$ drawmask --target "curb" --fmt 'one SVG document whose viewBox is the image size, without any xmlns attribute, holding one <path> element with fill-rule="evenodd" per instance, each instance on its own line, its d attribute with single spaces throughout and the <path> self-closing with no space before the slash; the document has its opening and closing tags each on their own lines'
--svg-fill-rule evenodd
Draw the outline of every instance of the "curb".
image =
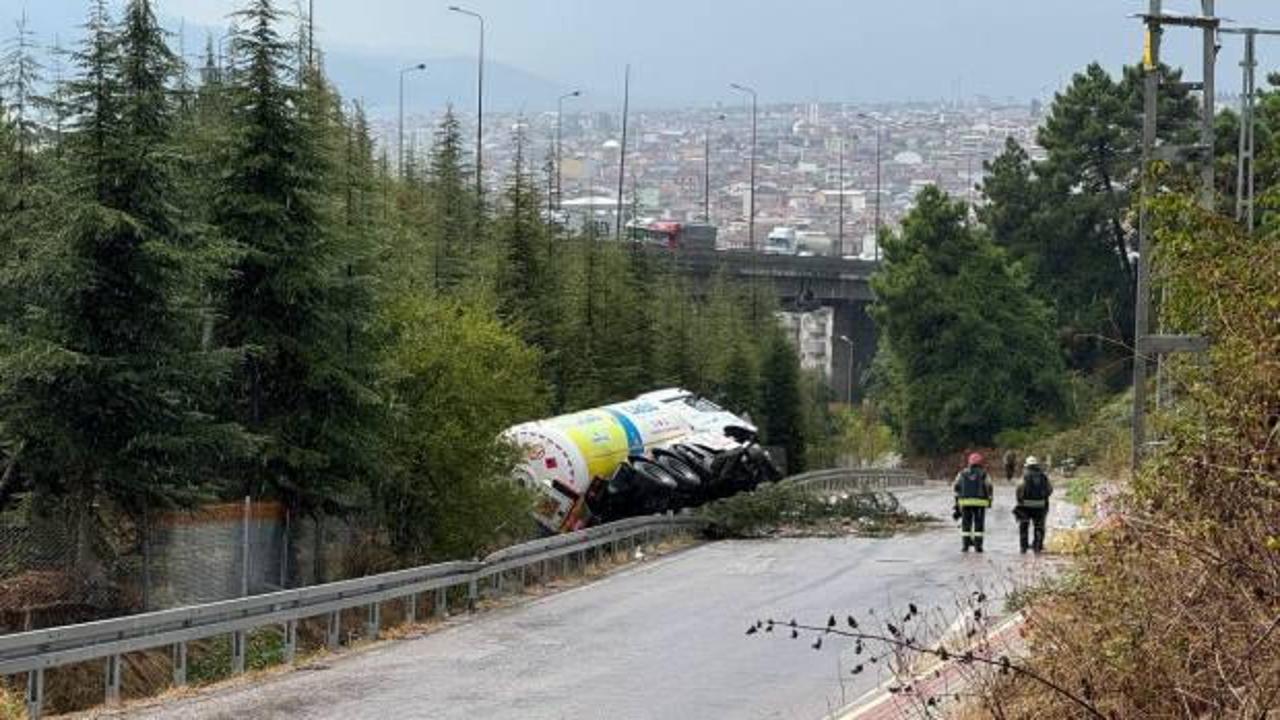
<svg viewBox="0 0 1280 720">
<path fill-rule="evenodd" d="M 965 683 L 959 660 L 953 659 L 943 662 L 933 662 L 913 674 L 910 681 L 911 693 L 891 693 L 890 688 L 901 684 L 897 679 L 891 679 L 886 681 L 834 715 L 837 720 L 907 720 L 918 717 L 921 702 L 921 698 L 946 696 L 963 691 Z M 986 634 L 986 641 L 993 644 L 1002 643 L 1018 635 L 1024 621 L 1023 615 L 1018 613 L 1004 619 Z M 963 622 L 963 617 L 957 623 Z"/>
</svg>

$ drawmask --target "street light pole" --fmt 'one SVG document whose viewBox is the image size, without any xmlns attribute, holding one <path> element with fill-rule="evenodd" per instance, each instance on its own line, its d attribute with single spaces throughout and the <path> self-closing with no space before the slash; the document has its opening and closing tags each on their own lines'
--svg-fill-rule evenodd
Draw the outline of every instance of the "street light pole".
<svg viewBox="0 0 1280 720">
<path fill-rule="evenodd" d="M 556 179 L 555 194 L 556 210 L 562 209 L 562 129 L 563 103 L 565 99 L 581 97 L 581 90 L 576 90 L 559 97 L 557 103 L 556 144 Z"/>
<path fill-rule="evenodd" d="M 854 359 L 855 346 L 852 340 L 845 335 L 841 335 L 838 339 L 848 345 L 849 349 L 849 357 L 847 373 L 847 405 L 853 407 L 853 393 Z"/>
<path fill-rule="evenodd" d="M 448 10 L 472 17 L 479 21 L 478 77 L 477 96 L 476 178 L 476 190 L 477 202 L 481 203 L 483 199 L 483 166 L 482 168 L 484 80 L 485 50 L 485 19 L 481 14 L 452 4 Z"/>
<path fill-rule="evenodd" d="M 704 132 L 704 181 L 703 218 L 705 223 L 711 225 L 710 210 L 710 141 L 711 123 L 709 122 Z M 718 120 L 723 121 L 727 117 L 723 114 L 719 114 L 714 120 Z"/>
<path fill-rule="evenodd" d="M 881 187 L 881 136 L 882 124 L 879 119 L 860 112 L 857 117 L 871 121 L 875 124 L 876 138 L 875 163 L 875 187 L 876 199 L 874 215 L 874 233 L 875 261 L 879 262 L 880 258 L 879 235 L 881 224 L 881 206 L 882 202 Z"/>
<path fill-rule="evenodd" d="M 844 142 L 844 137 L 839 137 L 839 163 L 838 167 L 839 179 L 839 204 L 838 249 L 839 257 L 843 258 L 846 254 L 845 249 L 844 235 L 845 231 L 845 193 L 844 160 L 845 147 Z"/>
<path fill-rule="evenodd" d="M 758 119 L 757 101 L 758 97 L 756 90 L 750 87 L 734 83 L 729 86 L 735 90 L 750 95 L 752 103 L 752 131 L 750 165 L 750 182 L 749 223 L 749 247 L 753 254 L 757 252 L 755 237 L 756 195 L 756 170 Z"/>
<path fill-rule="evenodd" d="M 402 179 L 404 175 L 404 93 L 405 75 L 410 72 L 427 70 L 424 62 L 401 69 L 399 75 L 398 125 L 397 134 L 397 171 Z"/>
<path fill-rule="evenodd" d="M 626 64 L 624 79 L 624 92 L 622 116 L 621 141 L 619 149 L 619 168 L 617 198 L 615 210 L 616 218 L 615 240 L 620 243 L 623 237 L 623 222 L 625 175 L 628 135 L 630 83 L 630 64 Z"/>
<path fill-rule="evenodd" d="M 875 178 L 875 186 L 876 198 L 873 229 L 874 237 L 874 260 L 878 263 L 880 259 L 880 232 L 882 212 L 881 165 L 881 126 L 877 120 L 876 127 Z"/>
</svg>

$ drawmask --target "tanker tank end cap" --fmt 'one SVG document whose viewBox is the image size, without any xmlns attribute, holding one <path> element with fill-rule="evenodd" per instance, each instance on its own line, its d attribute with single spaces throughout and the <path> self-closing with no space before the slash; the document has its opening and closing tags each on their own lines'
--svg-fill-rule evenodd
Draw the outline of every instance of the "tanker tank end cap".
<svg viewBox="0 0 1280 720">
<path fill-rule="evenodd" d="M 724 434 L 734 440 L 741 443 L 747 443 L 754 442 L 757 438 L 757 433 L 747 428 L 735 425 L 731 425 L 724 428 Z"/>
</svg>

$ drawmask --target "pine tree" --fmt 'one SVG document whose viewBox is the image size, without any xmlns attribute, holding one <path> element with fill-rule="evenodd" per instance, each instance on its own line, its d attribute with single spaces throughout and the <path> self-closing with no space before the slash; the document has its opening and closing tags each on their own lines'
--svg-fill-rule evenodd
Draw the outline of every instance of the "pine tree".
<svg viewBox="0 0 1280 720">
<path fill-rule="evenodd" d="M 37 90 L 44 69 L 35 55 L 35 46 L 24 10 L 16 26 L 16 35 L 7 42 L 5 51 L 0 58 L 0 114 L 6 115 L 7 135 L 6 151 L 10 153 L 10 179 L 15 191 L 13 211 L 22 212 L 30 203 L 30 192 L 35 180 L 35 149 L 39 142 L 41 129 L 36 113 L 44 103 Z"/>
<path fill-rule="evenodd" d="M 471 258 L 469 251 L 475 245 L 468 241 L 475 229 L 477 212 L 474 193 L 467 185 L 471 172 L 464 153 L 461 127 L 453 108 L 449 106 L 436 131 L 431 156 L 427 189 L 429 206 L 432 215 L 428 239 L 431 244 L 434 261 L 433 285 L 438 290 L 450 290 L 462 283 L 469 270 Z"/>
<path fill-rule="evenodd" d="M 801 385 L 801 374 L 797 350 L 779 329 L 769 331 L 769 340 L 763 360 L 760 395 L 764 417 L 763 436 L 765 443 L 783 448 L 785 452 L 786 468 L 789 475 L 803 472 L 807 468 L 806 457 L 806 421 L 803 405 L 804 401 Z"/>
<path fill-rule="evenodd" d="M 290 84 L 292 47 L 278 35 L 279 14 L 271 0 L 254 0 L 237 16 L 241 26 L 231 44 L 238 61 L 230 87 L 231 146 L 226 178 L 214 200 L 214 217 L 219 230 L 242 249 L 236 275 L 226 288 L 225 317 L 219 332 L 227 345 L 249 347 L 248 357 L 238 370 L 235 414 L 249 429 L 266 437 L 266 445 L 249 487 L 278 492 L 294 511 L 338 510 L 359 502 L 359 490 L 371 475 L 366 420 L 372 401 L 361 353 L 354 352 L 349 330 L 366 326 L 365 311 L 353 294 L 347 273 L 349 250 L 334 227 L 333 200 L 324 191 L 333 185 L 330 151 L 322 145 L 333 137 L 331 98 L 315 76 L 306 76 L 303 89 Z"/>
<path fill-rule="evenodd" d="M 78 118 L 67 141 L 71 180 L 58 197 L 66 213 L 27 240 L 22 250 L 31 259 L 23 272 L 5 276 L 6 288 L 18 291 L 26 307 L 5 338 L 2 370 L 4 423 L 22 448 L 18 460 L 45 494 L 70 497 L 84 530 L 89 507 L 99 498 L 108 499 L 145 525 L 150 510 L 189 503 L 210 493 L 207 474 L 217 458 L 244 451 L 249 441 L 233 424 L 215 422 L 207 411 L 207 393 L 226 368 L 226 355 L 196 350 L 198 321 L 191 310 L 192 286 L 221 267 L 186 231 L 177 208 L 171 165 L 173 111 L 168 87 L 176 64 L 148 0 L 129 0 L 118 28 L 109 21 L 103 1 L 95 4 L 88 26 L 89 36 L 76 58 L 81 70 L 69 93 Z"/>
<path fill-rule="evenodd" d="M 897 384 L 884 397 L 908 447 L 914 452 L 948 452 L 967 446 L 989 445 L 1000 430 L 1026 426 L 1039 417 L 1051 417 L 1062 412 L 1063 365 L 1052 331 L 1052 319 L 1046 306 L 1031 293 L 1025 272 L 986 236 L 985 231 L 968 223 L 966 205 L 931 187 L 922 191 L 899 236 L 885 237 L 883 270 L 872 278 L 878 301 L 872 311 L 893 358 L 880 364 L 882 377 Z"/>
<path fill-rule="evenodd" d="M 500 315 L 521 329 L 526 343 L 545 352 L 551 350 L 560 321 L 559 284 L 549 265 L 546 248 L 549 241 L 549 229 L 542 215 L 542 202 L 527 164 L 527 139 L 522 129 L 517 129 L 513 138 L 514 150 L 513 165 L 503 201 L 503 211 L 495 221 L 493 231 L 502 249 L 497 288 Z"/>
</svg>

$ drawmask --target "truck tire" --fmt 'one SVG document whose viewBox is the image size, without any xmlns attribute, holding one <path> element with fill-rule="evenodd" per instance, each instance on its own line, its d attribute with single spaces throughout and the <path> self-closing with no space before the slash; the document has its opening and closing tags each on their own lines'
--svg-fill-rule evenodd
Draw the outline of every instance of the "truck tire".
<svg viewBox="0 0 1280 720">
<path fill-rule="evenodd" d="M 645 458 L 635 457 L 628 462 L 634 472 L 636 499 L 639 506 L 643 508 L 644 514 L 664 513 L 672 508 L 679 485 L 675 478 L 659 464 Z"/>
<path fill-rule="evenodd" d="M 714 461 L 714 456 L 694 446 L 685 444 L 678 444 L 671 447 L 669 451 L 676 455 L 697 472 L 698 472 L 705 485 L 712 477 L 712 465 Z"/>
<path fill-rule="evenodd" d="M 695 507 L 703 502 L 704 497 L 702 476 L 677 455 L 667 450 L 655 450 L 654 455 L 654 461 L 668 471 L 676 480 L 679 486 L 677 498 L 681 507 Z"/>
</svg>

